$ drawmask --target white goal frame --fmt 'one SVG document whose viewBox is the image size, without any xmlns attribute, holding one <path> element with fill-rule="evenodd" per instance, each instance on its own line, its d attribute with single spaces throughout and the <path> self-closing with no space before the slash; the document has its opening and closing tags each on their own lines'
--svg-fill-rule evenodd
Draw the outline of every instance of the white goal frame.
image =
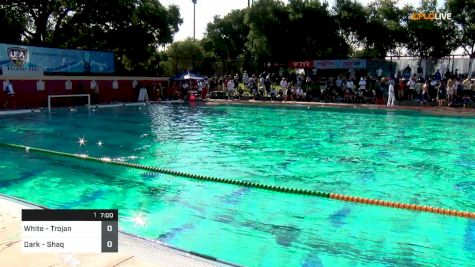
<svg viewBox="0 0 475 267">
<path fill-rule="evenodd" d="M 88 103 L 87 105 L 89 109 L 91 106 L 91 98 L 90 94 L 72 94 L 70 95 L 48 95 L 48 111 L 51 111 L 51 99 L 54 98 L 61 98 L 78 97 L 87 97 L 88 99 Z"/>
</svg>

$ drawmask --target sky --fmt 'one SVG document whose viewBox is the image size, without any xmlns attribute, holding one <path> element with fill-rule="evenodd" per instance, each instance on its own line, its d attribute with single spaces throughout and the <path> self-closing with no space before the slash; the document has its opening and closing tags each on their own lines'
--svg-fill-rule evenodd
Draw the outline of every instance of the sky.
<svg viewBox="0 0 475 267">
<path fill-rule="evenodd" d="M 197 0 L 196 9 L 196 38 L 201 40 L 206 30 L 207 23 L 213 21 L 213 16 L 218 15 L 222 17 L 234 9 L 241 9 L 247 7 L 248 1 L 246 0 Z M 180 41 L 185 39 L 188 37 L 193 37 L 193 5 L 192 0 L 159 0 L 161 4 L 167 6 L 171 4 L 177 5 L 179 7 L 181 16 L 183 18 L 183 22 L 180 26 L 179 32 L 175 36 L 175 41 Z M 419 3 L 419 0 L 399 0 L 400 7 L 406 4 L 414 5 L 414 3 Z M 359 2 L 365 5 L 375 0 L 359 0 Z M 328 0 L 327 2 L 332 6 L 335 0 Z M 439 6 L 444 0 L 438 0 Z M 283 2 L 289 2 L 284 0 Z"/>
</svg>

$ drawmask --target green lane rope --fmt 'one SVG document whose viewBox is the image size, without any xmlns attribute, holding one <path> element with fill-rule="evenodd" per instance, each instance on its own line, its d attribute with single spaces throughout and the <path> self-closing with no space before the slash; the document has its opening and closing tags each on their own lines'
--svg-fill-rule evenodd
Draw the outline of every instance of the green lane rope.
<svg viewBox="0 0 475 267">
<path fill-rule="evenodd" d="M 402 209 L 440 214 L 451 216 L 461 217 L 475 219 L 475 212 L 471 212 L 448 209 L 389 201 L 351 196 L 317 191 L 313 190 L 308 190 L 271 185 L 248 181 L 228 179 L 187 173 L 150 166 L 113 160 L 106 158 L 91 157 L 86 155 L 74 154 L 44 149 L 24 146 L 15 144 L 0 143 L 0 147 L 24 151 L 28 153 L 33 152 L 77 159 L 81 160 L 97 162 L 112 165 L 121 166 L 153 172 L 189 178 L 197 180 L 236 185 L 246 187 L 293 194 L 313 196 L 349 202 Z"/>
</svg>

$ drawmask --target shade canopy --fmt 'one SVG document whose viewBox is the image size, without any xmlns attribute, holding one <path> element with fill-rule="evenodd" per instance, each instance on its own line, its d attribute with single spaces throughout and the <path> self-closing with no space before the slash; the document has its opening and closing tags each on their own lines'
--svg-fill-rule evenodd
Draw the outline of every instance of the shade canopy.
<svg viewBox="0 0 475 267">
<path fill-rule="evenodd" d="M 170 80 L 175 81 L 194 80 L 205 80 L 206 78 L 195 73 L 188 71 L 181 73 L 171 78 L 170 79 Z"/>
</svg>

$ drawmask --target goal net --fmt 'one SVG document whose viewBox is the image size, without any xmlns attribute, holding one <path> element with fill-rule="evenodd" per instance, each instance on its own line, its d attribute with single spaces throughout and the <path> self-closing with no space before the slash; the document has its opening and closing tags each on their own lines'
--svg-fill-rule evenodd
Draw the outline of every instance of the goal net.
<svg viewBox="0 0 475 267">
<path fill-rule="evenodd" d="M 77 106 L 82 106 L 87 105 L 89 109 L 91 102 L 91 98 L 90 94 L 73 94 L 71 95 L 48 95 L 48 110 L 51 110 L 52 106 L 58 107 Z"/>
</svg>

